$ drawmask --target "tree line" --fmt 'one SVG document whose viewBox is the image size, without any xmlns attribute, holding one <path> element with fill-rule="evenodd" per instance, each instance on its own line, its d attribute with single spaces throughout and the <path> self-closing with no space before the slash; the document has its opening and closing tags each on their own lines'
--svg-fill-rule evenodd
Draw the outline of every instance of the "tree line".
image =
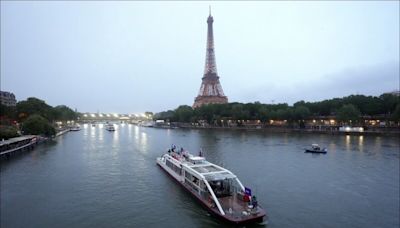
<svg viewBox="0 0 400 228">
<path fill-rule="evenodd" d="M 154 114 L 154 119 L 162 119 L 173 122 L 196 122 L 203 119 L 209 123 L 222 120 L 259 120 L 263 122 L 271 120 L 281 120 L 294 121 L 305 120 L 316 117 L 327 116 L 335 116 L 337 120 L 344 122 L 354 121 L 354 123 L 361 120 L 362 116 L 382 116 L 389 120 L 400 121 L 400 103 L 399 96 L 391 94 L 383 94 L 379 96 L 351 95 L 346 97 L 330 99 L 316 102 L 312 102 L 298 101 L 291 106 L 286 103 L 274 104 L 263 104 L 259 102 L 249 103 L 238 103 L 238 102 L 223 104 L 208 104 L 195 109 L 186 105 L 182 105 L 174 110 L 170 110 Z"/>
<path fill-rule="evenodd" d="M 77 113 L 70 108 L 64 105 L 60 105 L 53 107 L 49 105 L 44 101 L 33 97 L 31 97 L 26 100 L 20 101 L 14 106 L 7 106 L 1 105 L 0 108 L 1 125 L 0 132 L 0 138 L 6 138 L 18 136 L 16 124 L 20 122 L 20 129 L 23 134 L 30 134 L 50 136 L 55 134 L 54 122 L 59 121 L 76 120 L 78 116 Z"/>
</svg>

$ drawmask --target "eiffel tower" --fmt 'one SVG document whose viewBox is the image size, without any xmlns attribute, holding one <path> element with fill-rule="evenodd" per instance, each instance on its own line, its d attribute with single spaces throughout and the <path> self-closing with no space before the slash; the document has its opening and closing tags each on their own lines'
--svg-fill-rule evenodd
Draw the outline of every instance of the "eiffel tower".
<svg viewBox="0 0 400 228">
<path fill-rule="evenodd" d="M 213 18 L 211 15 L 211 8 L 210 13 L 207 22 L 208 25 L 207 40 L 206 59 L 205 64 L 204 75 L 202 79 L 202 83 L 198 94 L 193 105 L 193 109 L 199 107 L 205 104 L 215 103 L 220 104 L 228 103 L 228 98 L 225 96 L 220 83 L 216 65 L 214 48 L 213 27 Z"/>
</svg>

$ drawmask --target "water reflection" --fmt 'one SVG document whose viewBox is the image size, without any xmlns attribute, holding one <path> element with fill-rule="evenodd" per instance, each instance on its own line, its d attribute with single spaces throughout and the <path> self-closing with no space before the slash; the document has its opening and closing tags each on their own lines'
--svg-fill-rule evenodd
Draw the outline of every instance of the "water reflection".
<svg viewBox="0 0 400 228">
<path fill-rule="evenodd" d="M 139 128 L 140 127 L 136 126 L 134 128 L 135 139 L 138 140 L 139 134 Z"/>
<path fill-rule="evenodd" d="M 377 138 L 376 136 L 375 143 L 375 147 L 377 148 L 381 148 L 382 147 L 381 143 L 382 144 L 381 140 L 382 141 L 380 136 L 378 136 Z"/>
<path fill-rule="evenodd" d="M 118 147 L 119 140 L 119 136 L 120 132 L 117 130 L 113 131 L 115 132 L 111 132 L 113 139 L 113 146 Z"/>
<path fill-rule="evenodd" d="M 94 138 L 92 139 L 96 138 L 96 128 L 95 127 L 91 127 L 90 129 L 91 133 L 91 138 Z"/>
<path fill-rule="evenodd" d="M 128 124 L 128 137 L 131 138 L 132 136 L 132 125 L 130 124 Z"/>
<path fill-rule="evenodd" d="M 142 132 L 141 135 L 140 139 L 141 151 L 145 153 L 147 153 L 147 134 L 146 132 Z"/>
<path fill-rule="evenodd" d="M 98 136 L 100 143 L 104 141 L 104 131 L 102 126 L 100 127 L 99 125 L 99 132 L 98 130 L 99 134 L 99 138 Z"/>
<path fill-rule="evenodd" d="M 135 126 L 134 129 L 134 137 L 135 143 L 138 147 L 139 151 L 142 153 L 148 153 L 148 137 L 146 132 L 144 131 L 146 130 L 145 128 L 141 128 L 137 126 Z"/>
<path fill-rule="evenodd" d="M 346 151 L 350 151 L 351 145 L 351 136 L 350 135 L 346 135 L 345 137 L 345 141 Z"/>
<path fill-rule="evenodd" d="M 360 135 L 358 139 L 359 151 L 363 152 L 364 140 L 364 136 Z"/>
</svg>

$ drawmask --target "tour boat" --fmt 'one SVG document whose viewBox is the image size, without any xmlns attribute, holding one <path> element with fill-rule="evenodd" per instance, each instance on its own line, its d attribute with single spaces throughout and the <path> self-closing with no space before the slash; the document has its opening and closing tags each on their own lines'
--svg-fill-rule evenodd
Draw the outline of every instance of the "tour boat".
<svg viewBox="0 0 400 228">
<path fill-rule="evenodd" d="M 114 125 L 112 124 L 107 124 L 105 128 L 106 130 L 111 131 L 115 131 Z"/>
<path fill-rule="evenodd" d="M 258 205 L 256 197 L 251 195 L 251 189 L 245 188 L 237 177 L 230 171 L 224 168 L 209 162 L 202 156 L 194 156 L 182 150 L 178 152 L 170 149 L 168 152 L 157 158 L 157 164 L 190 193 L 204 206 L 214 215 L 230 223 L 236 224 L 259 223 L 263 221 L 266 214 L 265 210 Z"/>
<path fill-rule="evenodd" d="M 307 148 L 305 149 L 305 153 L 327 153 L 327 149 L 326 148 L 322 148 L 317 144 L 313 144 L 312 143 L 311 148 Z"/>
</svg>

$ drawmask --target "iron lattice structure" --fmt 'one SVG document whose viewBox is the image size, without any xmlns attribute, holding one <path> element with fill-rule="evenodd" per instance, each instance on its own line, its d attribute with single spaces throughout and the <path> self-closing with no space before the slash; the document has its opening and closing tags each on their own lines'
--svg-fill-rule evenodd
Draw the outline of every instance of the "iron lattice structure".
<svg viewBox="0 0 400 228">
<path fill-rule="evenodd" d="M 216 65 L 214 46 L 213 29 L 213 18 L 210 11 L 210 14 L 207 20 L 208 27 L 207 36 L 206 61 L 205 62 L 204 75 L 202 79 L 202 83 L 198 94 L 193 105 L 193 109 L 199 107 L 205 104 L 216 103 L 221 104 L 228 103 L 228 98 L 224 94 L 222 87 L 220 83 Z"/>
</svg>

